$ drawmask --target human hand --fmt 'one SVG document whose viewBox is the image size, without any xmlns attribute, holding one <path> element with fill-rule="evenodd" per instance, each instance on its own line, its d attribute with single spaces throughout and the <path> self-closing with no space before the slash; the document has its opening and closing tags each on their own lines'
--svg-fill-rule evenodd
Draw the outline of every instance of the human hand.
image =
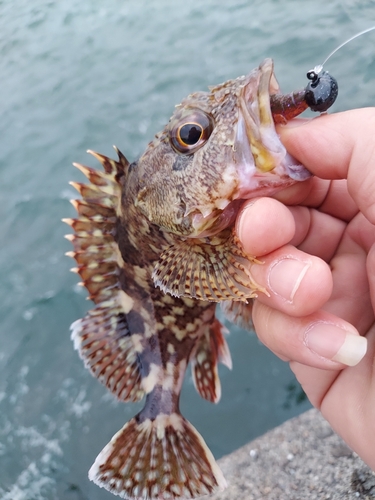
<svg viewBox="0 0 375 500">
<path fill-rule="evenodd" d="M 261 258 L 263 265 L 253 264 L 251 270 L 253 277 L 270 292 L 270 298 L 260 293 L 253 306 L 253 322 L 260 340 L 282 359 L 288 360 L 293 371 L 313 405 L 318 408 L 333 427 L 370 467 L 375 468 L 375 326 L 374 321 L 375 291 L 375 107 L 322 116 L 313 120 L 296 122 L 278 129 L 287 150 L 317 176 L 303 183 L 294 185 L 278 194 L 277 199 L 263 198 L 248 201 L 239 215 L 236 226 L 237 233 L 247 253 Z"/>
</svg>

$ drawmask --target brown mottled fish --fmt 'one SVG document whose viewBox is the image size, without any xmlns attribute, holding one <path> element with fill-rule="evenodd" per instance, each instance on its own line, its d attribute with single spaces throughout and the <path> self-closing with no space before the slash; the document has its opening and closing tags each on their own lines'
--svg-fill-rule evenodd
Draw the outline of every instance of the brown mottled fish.
<svg viewBox="0 0 375 500">
<path fill-rule="evenodd" d="M 271 195 L 285 187 L 310 176 L 309 172 L 288 155 L 275 130 L 273 115 L 280 121 L 287 120 L 306 109 L 302 94 L 296 93 L 291 102 L 280 93 L 273 71 L 273 61 L 268 59 L 249 74 L 187 97 L 176 108 L 169 122 L 137 161 L 129 163 L 119 151 L 117 161 L 92 152 L 104 167 L 104 173 L 81 165 L 76 165 L 89 180 L 88 184 L 72 183 L 83 198 L 73 202 L 79 217 L 65 220 L 75 232 L 68 236 L 75 250 L 68 254 L 76 259 L 78 272 L 95 305 L 85 316 L 72 325 L 72 339 L 86 367 L 121 401 L 137 401 L 145 397 L 144 408 L 119 430 L 100 453 L 88 475 L 95 483 L 126 499 L 161 500 L 176 498 L 193 498 L 225 488 L 226 482 L 210 451 L 197 431 L 179 412 L 179 396 L 187 365 L 191 362 L 194 382 L 198 393 L 208 401 L 218 402 L 221 392 L 217 366 L 220 362 L 231 368 L 231 358 L 225 338 L 225 329 L 215 317 L 215 302 L 222 302 L 229 318 L 251 322 L 249 299 L 265 291 L 251 276 L 250 267 L 255 258 L 244 253 L 233 231 L 233 223 L 244 200 L 261 195 Z"/>
</svg>

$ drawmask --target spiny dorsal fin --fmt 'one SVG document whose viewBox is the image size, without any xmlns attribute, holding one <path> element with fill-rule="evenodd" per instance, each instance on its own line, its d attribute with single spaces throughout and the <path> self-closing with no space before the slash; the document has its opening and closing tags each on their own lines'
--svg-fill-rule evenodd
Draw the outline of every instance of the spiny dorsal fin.
<svg viewBox="0 0 375 500">
<path fill-rule="evenodd" d="M 116 146 L 113 146 L 118 156 L 118 161 L 112 159 L 106 156 L 100 154 L 89 149 L 87 152 L 97 158 L 102 165 L 106 173 L 109 174 L 122 175 L 127 173 L 127 170 L 130 164 L 126 158 Z"/>
<path fill-rule="evenodd" d="M 179 297 L 191 297 L 197 299 L 218 302 L 225 300 L 235 300 L 245 301 L 250 298 L 256 297 L 258 291 L 267 292 L 264 288 L 255 282 L 250 273 L 250 261 L 259 262 L 244 254 L 232 233 L 230 236 L 222 239 L 218 238 L 209 243 L 198 239 L 188 239 L 179 241 L 172 245 L 162 252 L 152 275 L 155 285 L 160 287 L 163 292 Z"/>
<path fill-rule="evenodd" d="M 66 237 L 71 241 L 74 251 L 69 253 L 77 262 L 77 267 L 72 270 L 81 276 L 83 284 L 89 292 L 89 296 L 96 304 L 100 304 L 102 300 L 115 299 L 119 291 L 118 280 L 118 247 L 113 238 L 113 233 L 118 215 L 117 211 L 121 194 L 121 187 L 116 177 L 123 168 L 121 163 L 94 152 L 89 152 L 103 164 L 104 172 L 76 163 L 73 164 L 88 178 L 88 183 L 71 183 L 82 196 L 82 200 L 73 200 L 72 203 L 78 213 L 78 218 L 63 220 L 74 229 L 74 234 Z"/>
<path fill-rule="evenodd" d="M 119 162 L 97 153 L 90 151 L 103 165 L 105 172 L 101 172 L 92 168 L 79 164 L 74 164 L 88 179 L 88 183 L 70 183 L 81 193 L 82 199 L 71 201 L 78 214 L 78 218 L 63 220 L 74 230 L 74 234 L 67 235 L 73 246 L 73 251 L 66 254 L 75 259 L 78 265 L 72 270 L 78 273 L 89 293 L 89 298 L 95 302 L 96 307 L 88 312 L 84 318 L 72 324 L 72 336 L 75 346 L 88 369 L 113 393 L 120 399 L 126 401 L 137 401 L 144 395 L 140 385 L 140 376 L 138 362 L 127 324 L 126 317 L 133 300 L 121 290 L 118 281 L 120 264 L 119 250 L 113 236 L 121 194 L 119 180 L 130 164 L 118 150 Z"/>
</svg>

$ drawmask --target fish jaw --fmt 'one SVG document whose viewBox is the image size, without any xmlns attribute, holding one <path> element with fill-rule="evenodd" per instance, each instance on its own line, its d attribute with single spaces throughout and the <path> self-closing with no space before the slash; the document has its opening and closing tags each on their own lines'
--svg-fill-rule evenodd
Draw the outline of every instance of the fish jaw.
<svg viewBox="0 0 375 500">
<path fill-rule="evenodd" d="M 265 196 L 271 196 L 291 185 L 308 179 L 313 175 L 287 152 L 276 130 L 270 103 L 270 96 L 279 93 L 279 87 L 273 71 L 273 60 L 265 59 L 258 69 L 252 72 L 246 77 L 238 96 L 238 119 L 234 133 L 233 152 L 228 163 L 226 174 L 227 178 L 220 201 L 222 208 L 216 205 L 209 207 L 200 207 L 192 213 L 192 225 L 193 231 L 190 236 L 199 238 L 212 236 L 233 225 L 243 202 L 254 197 Z"/>
<path fill-rule="evenodd" d="M 257 196 L 269 196 L 286 187 L 295 183 L 310 178 L 311 174 L 304 166 L 300 164 L 287 152 L 276 131 L 270 104 L 270 95 L 279 92 L 279 88 L 273 72 L 273 60 L 265 59 L 259 68 L 258 72 L 251 73 L 239 97 L 239 115 L 235 143 L 234 165 L 238 176 L 238 188 L 232 199 L 247 199 Z"/>
</svg>

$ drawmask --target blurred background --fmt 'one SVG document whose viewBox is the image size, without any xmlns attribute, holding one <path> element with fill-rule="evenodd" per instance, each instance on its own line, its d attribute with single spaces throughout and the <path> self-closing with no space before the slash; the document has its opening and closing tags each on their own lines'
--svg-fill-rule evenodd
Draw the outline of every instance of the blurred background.
<svg viewBox="0 0 375 500">
<path fill-rule="evenodd" d="M 133 161 L 168 120 L 176 103 L 189 93 L 248 72 L 266 57 L 273 57 L 280 87 L 287 92 L 306 86 L 306 72 L 324 59 L 333 49 L 350 36 L 375 24 L 375 1 L 344 0 L 316 1 L 274 0 L 216 2 L 212 0 L 199 2 L 128 0 L 82 1 L 4 0 L 0 2 L 0 109 L 0 320 L 0 497 L 5 500 L 73 499 L 108 500 L 113 496 L 88 481 L 87 472 L 96 456 L 116 431 L 139 409 L 136 405 L 118 403 L 84 368 L 70 340 L 69 326 L 90 307 L 75 275 L 68 272 L 75 262 L 63 255 L 71 246 L 63 237 L 70 229 L 59 220 L 75 215 L 68 200 L 77 196 L 67 182 L 83 179 L 71 165 L 73 161 L 96 165 L 84 151 L 90 148 L 112 156 L 114 143 Z M 229 339 L 234 365 L 233 371 L 221 370 L 223 397 L 217 406 L 205 402 L 196 394 L 189 372 L 182 395 L 182 412 L 200 430 L 217 459 L 310 406 L 287 366 L 260 345 L 255 335 L 232 327 Z M 340 93 L 332 112 L 375 104 L 375 32 L 363 36 L 339 51 L 324 67 L 338 79 Z"/>
</svg>

